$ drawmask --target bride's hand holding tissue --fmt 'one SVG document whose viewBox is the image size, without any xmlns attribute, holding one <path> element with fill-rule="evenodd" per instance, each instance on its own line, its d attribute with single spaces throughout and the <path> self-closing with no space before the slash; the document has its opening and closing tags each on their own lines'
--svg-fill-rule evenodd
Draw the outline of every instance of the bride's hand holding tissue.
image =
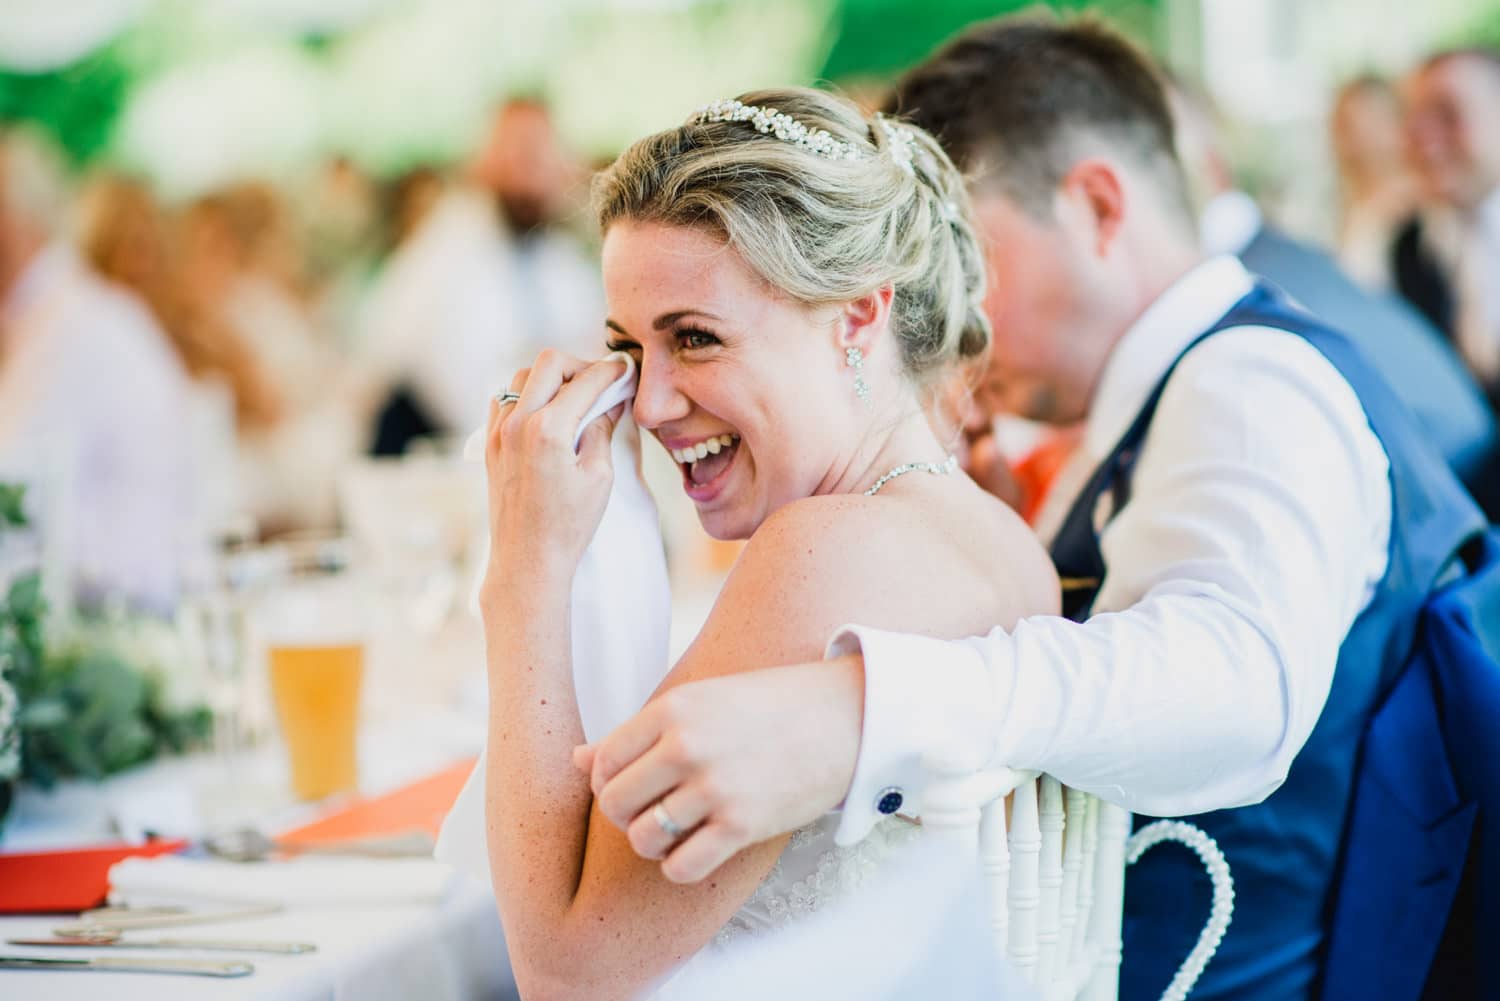
<svg viewBox="0 0 1500 1001">
<path fill-rule="evenodd" d="M 613 357 L 589 363 L 557 351 L 545 351 L 532 368 L 516 374 L 509 392 L 490 401 L 485 447 L 490 519 L 491 549 L 483 592 L 486 597 L 525 580 L 535 584 L 550 581 L 566 586 L 603 514 L 613 478 L 610 439 L 624 405 L 618 404 L 580 430 L 580 424 L 604 391 L 628 371 L 629 362 Z"/>
</svg>

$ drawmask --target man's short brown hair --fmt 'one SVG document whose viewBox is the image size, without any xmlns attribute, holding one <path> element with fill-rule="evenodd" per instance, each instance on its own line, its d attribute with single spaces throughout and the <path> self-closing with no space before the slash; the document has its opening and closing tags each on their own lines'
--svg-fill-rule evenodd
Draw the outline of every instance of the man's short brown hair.
<svg viewBox="0 0 1500 1001">
<path fill-rule="evenodd" d="M 1100 144 L 1155 174 L 1166 206 L 1181 208 L 1187 220 L 1192 220 L 1186 183 L 1175 153 L 1173 124 L 1161 76 L 1151 60 L 1117 32 L 1091 16 L 1064 20 L 1043 12 L 1030 12 L 975 24 L 901 79 L 888 99 L 888 109 L 934 133 L 954 161 L 980 183 L 995 183 L 1027 212 L 1040 218 L 1048 217 L 1054 192 L 1074 162 Z"/>
</svg>

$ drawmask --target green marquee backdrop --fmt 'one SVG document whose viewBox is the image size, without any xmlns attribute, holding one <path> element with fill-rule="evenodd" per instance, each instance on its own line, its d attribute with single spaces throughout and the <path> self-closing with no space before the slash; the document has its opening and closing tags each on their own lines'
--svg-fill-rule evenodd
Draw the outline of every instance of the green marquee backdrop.
<svg viewBox="0 0 1500 1001">
<path fill-rule="evenodd" d="M 263 40 L 257 37 L 223 38 L 196 28 L 195 11 L 180 0 L 156 0 L 143 17 L 111 42 L 68 66 L 37 73 L 0 70 L 0 121 L 30 121 L 53 133 L 73 160 L 81 165 L 112 154 L 111 139 L 134 88 L 171 68 L 218 49 L 232 50 L 235 44 Z M 965 23 L 1032 5 L 1029 0 L 837 0 L 831 6 L 823 42 L 812 41 L 813 60 L 799 71 L 809 80 L 843 81 L 885 77 L 916 62 Z M 1156 39 L 1159 0 L 1058 0 L 1049 5 L 1063 10 L 1098 9 L 1148 44 Z M 651 16 L 701 22 L 759 6 L 751 0 L 701 0 L 696 5 Z M 311 30 L 293 43 L 314 60 L 332 61 L 343 44 L 361 31 L 358 25 L 343 36 Z M 599 26 L 574 15 L 585 35 L 622 20 L 619 14 L 601 16 Z M 601 146 L 613 139 L 601 137 Z"/>
</svg>

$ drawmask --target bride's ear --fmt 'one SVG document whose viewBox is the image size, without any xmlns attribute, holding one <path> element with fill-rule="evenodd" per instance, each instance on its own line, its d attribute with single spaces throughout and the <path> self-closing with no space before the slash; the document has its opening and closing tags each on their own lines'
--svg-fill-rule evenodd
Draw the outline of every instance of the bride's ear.
<svg viewBox="0 0 1500 1001">
<path fill-rule="evenodd" d="M 870 355 L 873 347 L 890 324 L 894 294 L 893 285 L 886 284 L 866 295 L 845 304 L 840 308 L 834 329 L 836 346 L 841 355 L 851 348 L 856 348 L 866 355 Z"/>
</svg>

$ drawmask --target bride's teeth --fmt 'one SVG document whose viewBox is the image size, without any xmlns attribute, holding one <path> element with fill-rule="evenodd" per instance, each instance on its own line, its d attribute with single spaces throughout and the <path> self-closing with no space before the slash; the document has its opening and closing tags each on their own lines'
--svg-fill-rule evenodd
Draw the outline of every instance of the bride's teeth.
<svg viewBox="0 0 1500 1001">
<path fill-rule="evenodd" d="M 723 450 L 731 447 L 739 440 L 737 435 L 729 434 L 722 434 L 687 447 L 669 450 L 669 453 L 678 464 L 690 465 L 712 454 L 717 454 Z"/>
</svg>

